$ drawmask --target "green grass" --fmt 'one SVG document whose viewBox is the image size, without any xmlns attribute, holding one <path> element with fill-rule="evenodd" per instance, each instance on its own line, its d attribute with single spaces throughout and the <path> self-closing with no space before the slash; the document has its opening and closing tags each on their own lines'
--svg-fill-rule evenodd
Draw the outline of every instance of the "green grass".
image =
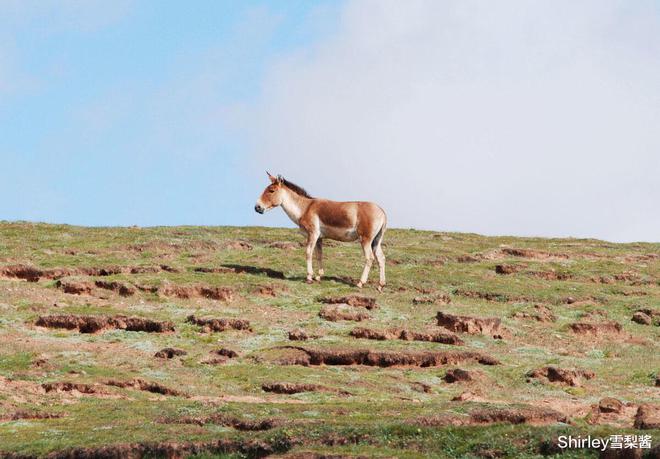
<svg viewBox="0 0 660 459">
<path fill-rule="evenodd" d="M 578 435 L 638 434 L 629 418 L 616 425 L 589 425 L 584 414 L 573 416 L 572 425 L 495 425 L 428 427 L 416 420 L 439 415 L 466 416 L 478 406 L 540 405 L 547 400 L 560 407 L 588 407 L 607 395 L 631 404 L 660 401 L 654 382 L 660 368 L 660 328 L 635 324 L 629 319 L 638 307 L 660 309 L 660 249 L 660 243 L 615 244 L 598 240 L 497 237 L 411 230 L 388 230 L 385 236 L 388 284 L 383 294 L 375 291 L 376 268 L 371 272 L 371 283 L 361 291 L 341 279 L 357 279 L 362 269 L 361 249 L 355 244 L 328 243 L 324 248 L 326 280 L 310 285 L 304 283 L 304 251 L 270 248 L 271 241 L 300 241 L 299 232 L 290 229 L 223 227 L 96 228 L 0 222 L 0 267 L 20 263 L 42 267 L 171 266 L 179 272 L 113 275 L 102 278 L 146 287 L 165 284 L 227 286 L 236 292 L 230 303 L 199 298 L 184 300 L 144 292 L 126 298 L 99 288 L 93 296 L 64 294 L 52 279 L 33 283 L 0 277 L 0 416 L 21 411 L 63 414 L 63 418 L 0 421 L 0 454 L 12 452 L 41 455 L 70 448 L 133 442 L 207 442 L 223 438 L 263 442 L 280 452 L 333 452 L 338 454 L 393 457 L 540 457 L 554 437 L 565 432 Z M 375 350 L 474 350 L 496 357 L 502 365 L 463 364 L 459 367 L 483 372 L 484 382 L 447 384 L 442 380 L 447 368 L 379 368 L 359 366 L 281 366 L 267 358 L 280 352 L 271 348 L 288 344 L 287 331 L 298 327 L 321 336 L 302 345 L 313 347 L 369 348 Z M 434 326 L 437 312 L 500 318 L 511 335 L 502 341 L 479 335 L 462 335 L 463 347 L 424 342 L 357 340 L 348 334 L 355 327 L 421 329 Z M 35 318 L 45 314 L 124 315 L 174 321 L 176 332 L 165 334 L 112 330 L 94 334 L 34 327 Z M 379 306 L 366 322 L 328 322 L 318 317 L 320 297 L 353 294 L 376 296 Z M 165 417 L 204 416 L 217 411 L 242 419 L 280 418 L 284 424 L 264 432 L 242 432 L 226 426 L 159 423 Z M 566 387 L 525 378 L 528 371 L 546 365 L 594 370 L 596 377 L 579 387 Z M 635 339 L 576 337 L 568 325 L 579 320 L 615 320 Z M 202 333 L 199 327 L 185 322 L 189 314 L 204 317 L 238 317 L 250 320 L 254 332 Z M 110 379 L 124 380 L 138 377 L 180 390 L 190 397 L 173 397 L 103 385 Z M 107 392 L 104 397 L 40 392 L 40 384 L 55 381 L 97 384 Z M 261 384 L 274 381 L 318 384 L 335 391 L 280 395 L 264 393 Z M 238 265 L 283 271 L 285 279 L 270 278 L 263 274 L 199 273 L 193 268 Z M 537 250 L 565 256 L 548 260 L 501 256 L 502 246 Z M 516 312 L 531 311 L 537 303 L 549 307 L 558 321 L 545 323 L 513 317 Z M 202 364 L 219 347 L 235 348 L 241 356 L 222 365 Z M 183 348 L 187 355 L 169 360 L 155 359 L 152 354 L 165 347 Z M 416 296 L 450 295 L 451 304 L 412 304 Z M 494 273 L 499 263 L 524 265 L 520 272 L 508 276 Z M 553 271 L 571 275 L 568 281 L 545 280 L 532 273 Z M 449 401 L 467 389 L 480 397 L 478 402 Z M 566 451 L 561 457 L 598 457 L 595 451 Z M 234 250 L 226 244 L 237 239 L 250 243 L 252 250 Z M 632 271 L 636 280 L 594 281 Z M 495 301 L 460 295 L 460 291 L 489 293 Z M 206 452 L 193 457 L 245 457 L 245 453 L 214 454 Z M 273 286 L 276 297 L 256 295 L 259 286 Z M 458 262 L 466 254 L 479 258 L 473 263 Z M 429 392 L 419 391 L 419 382 L 429 386 Z M 77 280 L 94 281 L 94 277 L 76 276 Z M 566 304 L 569 295 L 579 302 Z"/>
</svg>

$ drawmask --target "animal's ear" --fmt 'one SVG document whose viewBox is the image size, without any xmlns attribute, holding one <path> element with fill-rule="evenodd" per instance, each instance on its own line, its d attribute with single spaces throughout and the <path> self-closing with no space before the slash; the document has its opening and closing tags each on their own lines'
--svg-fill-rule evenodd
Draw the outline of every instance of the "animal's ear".
<svg viewBox="0 0 660 459">
<path fill-rule="evenodd" d="M 273 176 L 267 171 L 266 170 L 267 175 L 271 182 L 271 183 L 275 183 L 277 180 L 277 178 Z"/>
<path fill-rule="evenodd" d="M 284 179 L 282 175 L 278 175 L 276 181 L 277 179 L 277 183 L 282 184 L 284 181 Z"/>
</svg>

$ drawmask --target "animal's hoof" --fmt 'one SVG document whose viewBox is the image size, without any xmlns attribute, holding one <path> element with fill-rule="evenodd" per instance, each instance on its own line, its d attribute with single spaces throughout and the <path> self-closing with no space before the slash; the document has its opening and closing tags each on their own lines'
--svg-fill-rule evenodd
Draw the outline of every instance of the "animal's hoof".
<svg viewBox="0 0 660 459">
<path fill-rule="evenodd" d="M 321 280 L 321 276 L 316 276 L 314 279 L 315 281 L 320 282 Z"/>
<path fill-rule="evenodd" d="M 363 284 L 362 282 L 358 282 L 357 285 L 358 288 L 362 288 Z"/>
<path fill-rule="evenodd" d="M 381 292 L 383 291 L 383 285 L 379 285 L 377 288 L 378 291 Z"/>
<path fill-rule="evenodd" d="M 308 277 L 305 282 L 308 284 L 312 284 L 313 282 L 312 278 L 310 277 Z"/>
</svg>

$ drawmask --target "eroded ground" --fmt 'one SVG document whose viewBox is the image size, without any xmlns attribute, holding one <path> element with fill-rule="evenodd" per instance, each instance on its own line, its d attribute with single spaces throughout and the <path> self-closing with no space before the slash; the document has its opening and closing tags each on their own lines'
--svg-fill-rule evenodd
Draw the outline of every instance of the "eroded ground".
<svg viewBox="0 0 660 459">
<path fill-rule="evenodd" d="M 304 284 L 304 258 L 297 231 L 259 228 L 86 228 L 6 222 L 0 225 L 0 457 L 138 457 L 149 456 L 322 457 L 326 454 L 374 457 L 535 457 L 557 453 L 557 435 L 649 434 L 660 444 L 660 339 L 660 244 L 614 244 L 595 240 L 488 237 L 466 234 L 389 230 L 385 239 L 389 284 L 381 294 L 370 284 L 361 291 L 352 286 L 363 267 L 359 247 L 352 244 L 327 243 L 324 251 L 326 278 L 319 283 Z M 596 452 L 572 449 L 561 457 L 597 456 Z"/>
</svg>

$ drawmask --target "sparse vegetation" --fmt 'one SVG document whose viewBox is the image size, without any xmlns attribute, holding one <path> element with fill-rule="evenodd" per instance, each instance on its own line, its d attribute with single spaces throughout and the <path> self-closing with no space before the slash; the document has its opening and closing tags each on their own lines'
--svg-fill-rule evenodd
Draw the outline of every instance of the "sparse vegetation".
<svg viewBox="0 0 660 459">
<path fill-rule="evenodd" d="M 375 290 L 376 271 L 362 290 L 353 287 L 363 261 L 358 245 L 331 242 L 325 246 L 325 280 L 309 285 L 305 283 L 304 256 L 296 230 L 226 227 L 95 228 L 23 223 L 0 223 L 0 457 L 16 453 L 30 457 L 79 448 L 79 458 L 103 446 L 146 456 L 253 457 L 303 452 L 392 457 L 538 457 L 558 453 L 554 440 L 561 432 L 575 435 L 650 434 L 660 443 L 660 431 L 651 421 L 637 424 L 650 430 L 633 428 L 638 405 L 660 404 L 660 389 L 656 384 L 660 361 L 660 243 L 615 244 L 596 240 L 498 237 L 388 229 L 385 247 L 389 283 L 382 294 Z M 451 332 L 439 325 L 438 312 L 454 320 L 491 320 L 497 331 L 454 327 Z M 595 451 L 572 450 L 560 457 L 598 457 Z M 329 315 L 328 310 L 362 317 L 360 323 Z M 617 400 L 599 404 L 606 396 Z"/>
</svg>

